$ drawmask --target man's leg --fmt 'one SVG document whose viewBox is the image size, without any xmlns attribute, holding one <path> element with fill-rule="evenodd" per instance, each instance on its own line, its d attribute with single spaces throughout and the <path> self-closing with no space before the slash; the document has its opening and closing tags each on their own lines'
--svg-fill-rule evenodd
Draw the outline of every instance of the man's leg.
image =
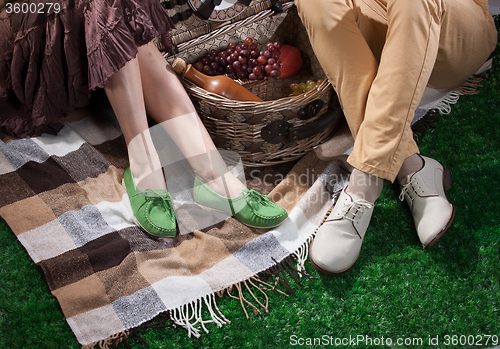
<svg viewBox="0 0 500 349">
<path fill-rule="evenodd" d="M 363 1 L 338 0 L 316 1 L 296 2 L 300 15 L 308 33 L 316 55 L 332 85 L 337 93 L 352 134 L 356 139 L 361 125 L 365 119 L 366 105 L 371 87 L 377 74 L 379 62 L 387 32 L 386 18 L 380 14 L 386 10 L 379 5 L 369 6 Z M 367 173 L 355 166 L 347 191 L 362 197 L 373 203 L 377 198 L 382 190 L 383 182 L 379 173 Z"/>
<path fill-rule="evenodd" d="M 370 1 L 331 0 L 326 2 L 308 1 L 304 8 L 297 4 L 302 18 L 310 36 L 313 47 L 327 75 L 337 92 L 355 140 L 354 150 L 348 160 L 360 173 L 371 174 L 393 181 L 406 158 L 410 159 L 403 168 L 410 170 L 418 170 L 420 158 L 412 157 L 418 150 L 411 133 L 410 122 L 432 72 L 438 53 L 444 12 L 443 3 L 437 0 L 413 1 L 374 0 Z M 349 268 L 355 261 L 371 215 L 371 207 L 347 191 L 339 200 L 347 208 L 334 208 L 330 221 L 321 228 L 311 249 L 311 260 L 325 272 L 337 273 Z M 347 220 L 353 223 L 345 222 L 346 214 L 350 215 Z M 331 234 L 332 230 L 338 230 L 338 234 Z M 348 254 L 346 258 L 334 257 Z"/>
<path fill-rule="evenodd" d="M 387 27 L 384 18 L 380 16 L 379 12 L 367 6 L 362 1 L 358 2 L 345 0 L 309 1 L 300 0 L 296 2 L 302 20 L 308 32 L 314 51 L 328 78 L 336 91 L 352 134 L 357 142 L 359 130 L 364 122 L 369 93 L 377 74 L 380 55 L 384 44 Z M 356 168 L 352 172 L 348 186 L 342 192 L 326 222 L 320 227 L 310 248 L 310 260 L 317 269 L 328 274 L 338 274 L 350 268 L 357 260 L 363 239 L 373 211 L 374 202 L 381 192 L 383 182 L 378 173 L 370 174 Z"/>
<path fill-rule="evenodd" d="M 487 0 L 457 0 L 443 2 L 444 10 L 442 14 L 438 53 L 429 82 L 430 86 L 438 88 L 448 88 L 456 86 L 463 82 L 481 67 L 494 49 L 497 41 L 497 32 L 492 18 L 488 11 Z M 445 191 L 451 187 L 451 173 L 436 161 L 432 159 L 413 154 L 405 159 L 399 171 L 397 178 L 402 188 L 401 199 L 405 199 L 410 206 L 417 232 L 423 246 L 427 249 L 434 244 L 450 226 L 454 218 L 454 208 L 448 200 Z"/>
</svg>

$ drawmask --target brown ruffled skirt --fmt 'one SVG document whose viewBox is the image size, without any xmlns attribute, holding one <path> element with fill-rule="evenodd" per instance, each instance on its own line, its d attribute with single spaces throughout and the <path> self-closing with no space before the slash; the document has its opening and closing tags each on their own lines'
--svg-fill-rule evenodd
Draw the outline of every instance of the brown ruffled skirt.
<svg viewBox="0 0 500 349">
<path fill-rule="evenodd" d="M 174 28 L 173 24 L 158 0 L 60 0 L 61 9 L 58 14 L 34 13 L 7 15 L 5 8 L 0 14 L 0 127 L 2 132 L 19 137 L 37 136 L 43 133 L 57 133 L 61 126 L 58 121 L 72 111 L 89 104 L 90 91 L 105 87 L 109 78 L 137 54 L 137 47 L 147 43 L 157 36 Z M 42 8 L 43 1 L 29 0 Z"/>
</svg>

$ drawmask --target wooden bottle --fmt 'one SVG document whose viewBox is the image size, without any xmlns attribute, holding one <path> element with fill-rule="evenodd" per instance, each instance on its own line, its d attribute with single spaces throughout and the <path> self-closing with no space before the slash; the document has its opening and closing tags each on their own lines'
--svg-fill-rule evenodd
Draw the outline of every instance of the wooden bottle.
<svg viewBox="0 0 500 349">
<path fill-rule="evenodd" d="M 172 68 L 186 78 L 207 91 L 217 94 L 229 99 L 241 101 L 252 101 L 261 102 L 263 100 L 229 77 L 221 75 L 215 76 L 208 76 L 195 69 L 191 64 L 187 65 L 185 61 L 177 57 L 172 64 Z"/>
</svg>

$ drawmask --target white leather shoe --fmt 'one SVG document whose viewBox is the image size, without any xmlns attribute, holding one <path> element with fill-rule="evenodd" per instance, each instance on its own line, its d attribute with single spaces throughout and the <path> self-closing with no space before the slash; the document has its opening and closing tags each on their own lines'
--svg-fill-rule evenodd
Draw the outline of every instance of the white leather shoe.
<svg viewBox="0 0 500 349">
<path fill-rule="evenodd" d="M 330 275 L 339 274 L 346 271 L 354 265 L 358 258 L 360 253 L 362 243 L 373 212 L 374 204 L 354 195 L 346 192 L 344 187 L 332 211 L 329 215 L 327 219 L 318 230 L 309 250 L 309 257 L 311 262 L 319 271 Z"/>
<path fill-rule="evenodd" d="M 422 158 L 424 165 L 420 170 L 409 175 L 400 182 L 402 189 L 400 197 L 401 201 L 406 200 L 411 210 L 418 235 L 421 242 L 424 248 L 428 248 L 436 242 L 450 226 L 454 218 L 454 207 L 448 200 L 445 192 L 451 187 L 451 173 L 438 162 L 433 159 L 418 155 Z"/>
</svg>

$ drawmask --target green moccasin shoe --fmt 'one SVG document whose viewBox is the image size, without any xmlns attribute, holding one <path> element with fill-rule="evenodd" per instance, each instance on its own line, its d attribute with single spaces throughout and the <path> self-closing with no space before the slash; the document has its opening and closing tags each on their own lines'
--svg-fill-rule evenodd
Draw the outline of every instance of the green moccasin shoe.
<svg viewBox="0 0 500 349">
<path fill-rule="evenodd" d="M 245 189 L 242 194 L 235 198 L 227 198 L 213 191 L 207 186 L 197 176 L 195 179 L 193 191 L 195 203 L 206 207 L 219 210 L 231 215 L 246 225 L 255 228 L 270 228 L 278 226 L 285 221 L 288 216 L 286 210 L 272 202 L 268 196 L 261 194 L 254 190 Z"/>
<path fill-rule="evenodd" d="M 174 237 L 177 233 L 175 214 L 169 194 L 164 190 L 154 190 L 138 191 L 136 186 L 129 166 L 124 173 L 123 180 L 129 196 L 134 215 L 139 225 L 148 233 L 157 237 Z"/>
</svg>

